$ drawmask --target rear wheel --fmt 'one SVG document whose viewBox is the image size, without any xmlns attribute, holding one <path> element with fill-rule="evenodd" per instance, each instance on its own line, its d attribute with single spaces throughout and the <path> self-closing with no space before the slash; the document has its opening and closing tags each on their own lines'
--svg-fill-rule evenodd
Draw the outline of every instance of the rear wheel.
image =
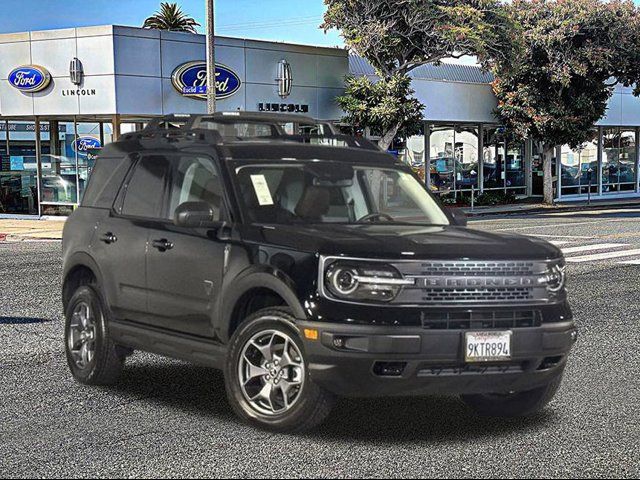
<svg viewBox="0 0 640 480">
<path fill-rule="evenodd" d="M 278 431 L 303 431 L 312 428 L 326 418 L 333 404 L 333 396 L 316 385 L 309 376 L 303 345 L 294 326 L 294 318 L 287 309 L 275 308 L 268 308 L 259 311 L 249 317 L 238 329 L 231 340 L 225 374 L 227 392 L 231 405 L 239 416 L 250 423 L 260 427 Z"/>
<path fill-rule="evenodd" d="M 531 415 L 541 410 L 552 400 L 558 389 L 562 380 L 562 374 L 560 374 L 549 383 L 541 387 L 529 391 L 500 394 L 461 395 L 462 400 L 477 413 L 483 416 L 500 417 L 517 417 Z"/>
<path fill-rule="evenodd" d="M 77 381 L 90 385 L 102 385 L 114 383 L 120 375 L 124 361 L 124 355 L 119 352 L 117 347 L 111 340 L 108 332 L 107 317 L 108 313 L 98 292 L 93 286 L 83 285 L 75 291 L 67 306 L 65 328 L 65 342 L 67 362 L 72 374 Z"/>
</svg>

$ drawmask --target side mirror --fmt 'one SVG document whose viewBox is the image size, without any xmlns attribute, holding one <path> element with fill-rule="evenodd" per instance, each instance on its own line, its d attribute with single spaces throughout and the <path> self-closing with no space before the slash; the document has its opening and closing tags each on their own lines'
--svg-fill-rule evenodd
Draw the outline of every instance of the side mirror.
<svg viewBox="0 0 640 480">
<path fill-rule="evenodd" d="M 181 227 L 200 228 L 206 228 L 216 226 L 219 221 L 220 211 L 208 203 L 204 202 L 184 202 L 177 207 L 174 214 L 174 224 Z"/>
<path fill-rule="evenodd" d="M 454 209 L 450 209 L 450 213 L 453 219 L 453 221 L 454 225 L 459 226 L 466 227 L 468 222 L 466 213 L 461 209 L 459 208 L 452 208 Z"/>
</svg>

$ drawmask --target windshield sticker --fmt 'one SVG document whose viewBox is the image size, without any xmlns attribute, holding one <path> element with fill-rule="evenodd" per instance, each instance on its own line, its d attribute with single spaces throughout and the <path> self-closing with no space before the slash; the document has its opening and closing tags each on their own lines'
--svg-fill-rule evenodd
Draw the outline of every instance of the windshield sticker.
<svg viewBox="0 0 640 480">
<path fill-rule="evenodd" d="M 261 175 L 251 175 L 251 180 L 260 206 L 273 205 L 274 203 L 266 180 L 265 176 L 260 174 Z"/>
</svg>

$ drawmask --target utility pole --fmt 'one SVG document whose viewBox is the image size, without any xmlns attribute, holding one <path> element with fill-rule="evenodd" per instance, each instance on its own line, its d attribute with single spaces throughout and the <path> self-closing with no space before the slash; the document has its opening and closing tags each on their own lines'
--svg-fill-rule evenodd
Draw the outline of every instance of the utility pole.
<svg viewBox="0 0 640 480">
<path fill-rule="evenodd" d="M 214 43 L 215 39 L 214 30 L 214 0 L 206 0 L 206 46 L 207 68 L 207 113 L 211 114 L 216 112 L 215 63 L 215 50 Z"/>
</svg>

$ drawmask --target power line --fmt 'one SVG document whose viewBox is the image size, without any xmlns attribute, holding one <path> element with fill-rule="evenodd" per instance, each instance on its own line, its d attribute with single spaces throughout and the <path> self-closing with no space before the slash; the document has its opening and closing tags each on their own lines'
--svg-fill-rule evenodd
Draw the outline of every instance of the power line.
<svg viewBox="0 0 640 480">
<path fill-rule="evenodd" d="M 319 23 L 322 19 L 322 17 L 315 17 L 317 18 L 303 20 L 301 19 L 292 19 L 275 22 L 256 23 L 236 24 L 235 26 L 225 25 L 218 25 L 217 28 L 227 30 L 225 31 L 259 29 L 283 27 L 284 26 L 293 26 L 313 24 Z"/>
</svg>

